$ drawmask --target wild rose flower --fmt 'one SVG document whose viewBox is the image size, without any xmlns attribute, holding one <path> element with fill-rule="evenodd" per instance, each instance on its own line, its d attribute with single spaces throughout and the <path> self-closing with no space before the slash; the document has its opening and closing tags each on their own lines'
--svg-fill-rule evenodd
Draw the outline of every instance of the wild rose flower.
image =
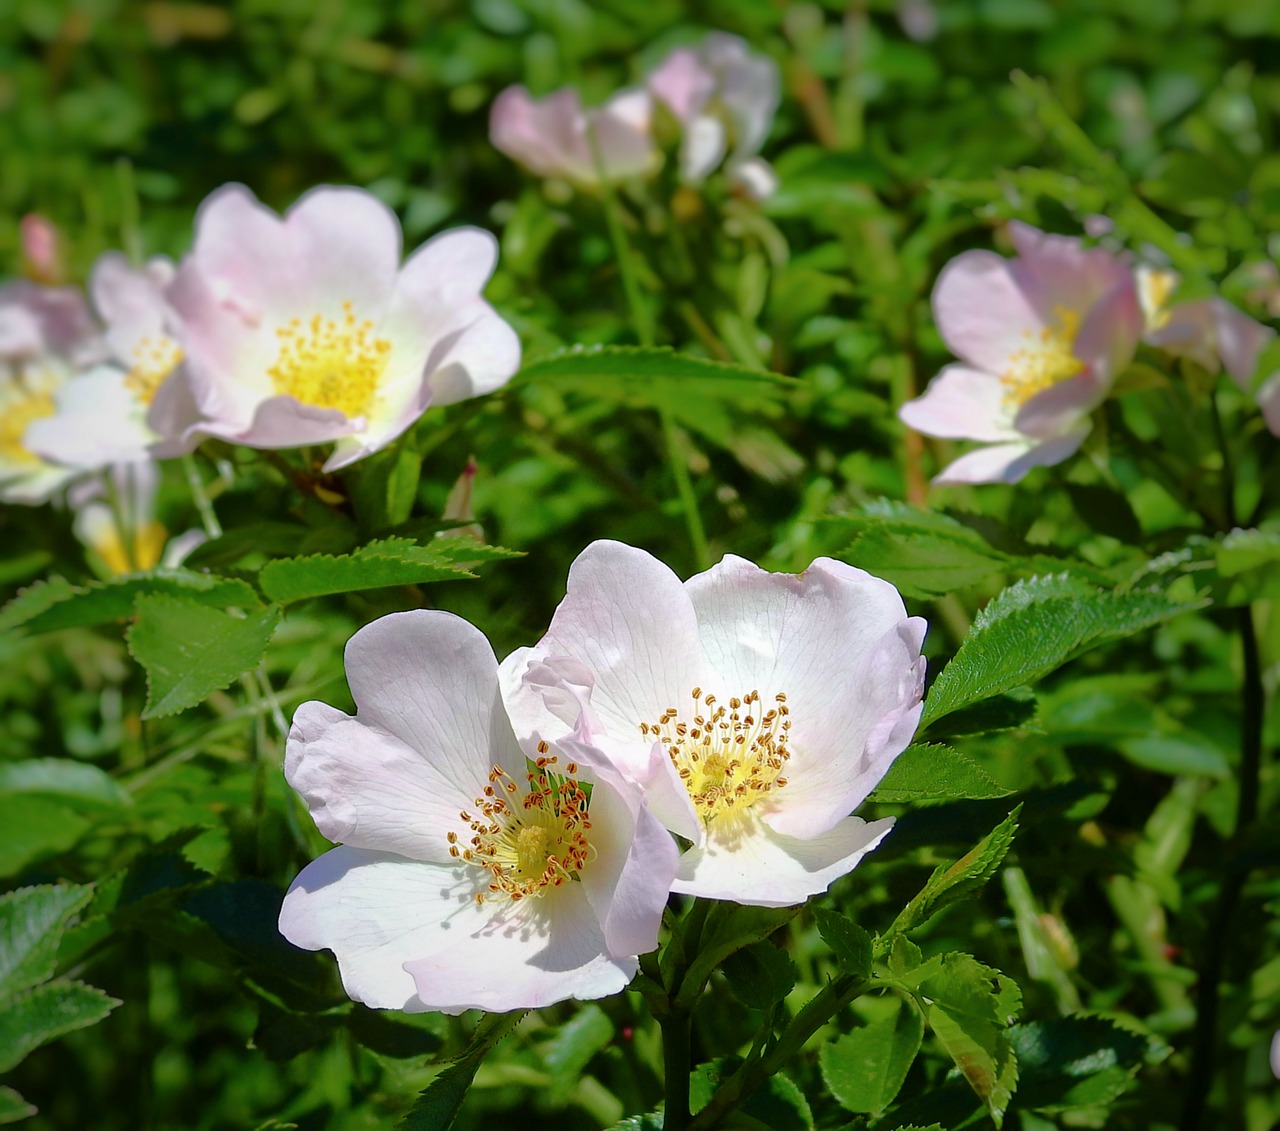
<svg viewBox="0 0 1280 1131">
<path fill-rule="evenodd" d="M 517 335 L 480 295 L 496 263 L 496 242 L 490 233 L 469 227 L 446 231 L 424 244 L 401 266 L 401 232 L 394 214 L 372 195 L 359 189 L 324 187 L 307 192 L 282 218 L 260 204 L 245 186 L 228 184 L 207 198 L 197 214 L 195 245 L 168 290 L 193 402 L 204 418 L 197 431 L 253 447 L 280 448 L 335 441 L 324 470 L 340 469 L 384 446 L 412 425 L 430 405 L 444 405 L 503 386 L 519 366 Z"/>
<path fill-rule="evenodd" d="M 25 270 L 38 283 L 55 286 L 64 280 L 64 261 L 61 236 L 54 224 L 45 217 L 37 213 L 28 213 L 20 220 L 20 240 Z"/>
<path fill-rule="evenodd" d="M 669 829 L 693 843 L 682 855 L 673 891 L 755 905 L 783 906 L 801 902 L 852 869 L 890 830 L 892 818 L 868 823 L 849 814 L 866 798 L 914 734 L 921 710 L 924 666 L 920 653 L 926 622 L 908 617 L 893 585 L 825 557 L 798 576 L 770 573 L 732 555 L 685 583 L 645 551 L 607 540 L 588 546 L 570 569 L 567 594 L 539 645 L 513 653 L 503 665 L 503 691 L 517 734 L 559 741 L 586 761 L 600 759 L 645 787 L 648 806 Z"/>
<path fill-rule="evenodd" d="M 32 425 L 56 412 L 55 393 L 79 371 L 100 359 L 104 348 L 82 293 L 73 287 L 46 287 L 20 280 L 0 287 L 0 501 L 33 504 L 44 502 L 76 475 L 76 470 L 50 462 L 30 447 L 26 436 Z"/>
<path fill-rule="evenodd" d="M 356 633 L 346 647 L 347 676 L 358 710 L 355 718 L 317 701 L 298 708 L 288 743 L 284 771 L 325 836 L 342 844 L 306 867 L 287 892 L 280 916 L 280 931 L 299 947 L 334 951 L 348 995 L 373 1007 L 456 1013 L 471 1008 L 499 1011 L 539 1007 L 569 998 L 592 999 L 621 991 L 637 969 L 636 955 L 653 950 L 677 855 L 670 837 L 641 804 L 638 791 L 601 768 L 587 776 L 546 742 L 518 745 L 499 697 L 498 664 L 480 631 L 447 612 L 415 611 L 386 616 Z"/>
<path fill-rule="evenodd" d="M 645 90 L 623 90 L 599 108 L 584 109 L 577 89 L 565 87 L 537 100 L 520 84 L 505 89 L 492 104 L 490 120 L 490 139 L 493 146 L 538 176 L 564 178 L 580 188 L 597 189 L 602 180 L 612 182 L 652 175 L 662 161 L 651 135 L 651 99 Z"/>
<path fill-rule="evenodd" d="M 1211 372 L 1225 370 L 1242 390 L 1249 392 L 1261 351 L 1274 336 L 1274 332 L 1221 297 L 1215 296 L 1174 303 L 1169 302 L 1180 281 L 1178 274 L 1170 270 L 1142 267 L 1135 272 L 1145 324 L 1144 341 L 1177 356 L 1187 357 Z"/>
<path fill-rule="evenodd" d="M 1086 249 L 1078 239 L 1047 234 L 1015 221 L 1008 226 L 1018 255 L 1010 261 L 984 249 L 964 252 L 945 266 L 933 293 L 934 316 L 945 343 L 962 361 L 944 368 L 922 396 L 902 406 L 899 415 L 907 425 L 930 436 L 975 440 L 987 444 L 951 463 L 934 481 L 939 484 L 1019 481 L 1032 467 L 1059 463 L 1077 450 L 1092 426 L 1088 415 L 1105 399 L 1118 373 L 1129 363 L 1144 328 L 1132 273 L 1124 262 L 1102 249 Z"/>
<path fill-rule="evenodd" d="M 781 94 L 777 65 L 768 57 L 753 53 L 741 38 L 724 33 L 712 33 L 696 48 L 676 48 L 645 80 L 654 97 L 669 110 L 682 127 L 680 169 L 683 180 L 693 185 L 701 184 L 723 161 L 727 176 L 757 200 L 770 196 L 777 183 L 771 167 L 757 156 L 771 127 Z"/>
<path fill-rule="evenodd" d="M 76 468 L 99 469 L 115 464 L 175 456 L 191 450 L 198 440 L 192 427 L 198 416 L 182 371 L 183 350 L 174 336 L 166 292 L 174 276 L 174 265 L 165 257 L 156 257 L 137 269 L 120 252 L 108 252 L 99 258 L 90 277 L 90 295 L 103 324 L 109 362 L 63 385 L 55 395 L 56 412 L 28 429 L 27 445 L 45 457 Z"/>
</svg>

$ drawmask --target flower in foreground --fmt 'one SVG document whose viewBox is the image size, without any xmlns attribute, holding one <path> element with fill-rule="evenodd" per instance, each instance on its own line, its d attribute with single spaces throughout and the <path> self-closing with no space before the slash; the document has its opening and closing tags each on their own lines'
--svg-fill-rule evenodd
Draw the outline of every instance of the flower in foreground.
<svg viewBox="0 0 1280 1131">
<path fill-rule="evenodd" d="M 978 441 L 986 445 L 954 461 L 935 478 L 935 483 L 1017 482 L 1033 467 L 1058 463 L 1076 452 L 1092 426 L 1088 416 L 1106 397 L 1117 375 L 1130 361 L 1144 327 L 1131 269 L 1121 260 L 1100 248 L 1085 248 L 1078 239 L 1054 235 L 1014 222 L 1008 227 L 1018 254 L 1011 260 L 981 249 L 962 253 L 944 268 L 933 293 L 934 316 L 945 343 L 962 361 L 944 368 L 922 396 L 901 406 L 900 417 L 909 426 L 930 436 Z"/>
<path fill-rule="evenodd" d="M 204 419 L 192 430 L 261 449 L 336 442 L 324 470 L 339 469 L 383 447 L 415 422 L 429 405 L 443 405 L 500 388 L 518 368 L 520 351 L 515 332 L 480 295 L 496 263 L 496 240 L 475 227 L 449 230 L 428 241 L 401 266 L 401 231 L 395 215 L 371 194 L 354 188 L 321 187 L 305 194 L 282 218 L 259 203 L 246 187 L 232 184 L 215 191 L 198 209 L 194 250 L 182 263 L 168 293 L 194 404 Z"/>
<path fill-rule="evenodd" d="M 757 156 L 771 127 L 781 94 L 778 68 L 770 58 L 751 52 L 743 39 L 726 33 L 712 33 L 696 48 L 677 48 L 648 76 L 646 83 L 653 96 L 669 110 L 682 127 L 680 169 L 683 180 L 694 185 L 700 184 L 723 162 L 729 179 L 757 200 L 770 196 L 777 183 L 771 167 Z"/>
<path fill-rule="evenodd" d="M 183 351 L 173 334 L 166 292 L 175 272 L 172 261 L 157 256 L 141 267 L 135 267 L 119 252 L 106 252 L 95 264 L 90 281 L 90 296 L 102 321 L 108 361 L 64 384 L 55 395 L 56 411 L 27 430 L 27 445 L 43 456 L 74 468 L 91 469 L 181 455 L 197 443 L 189 428 L 197 416 L 181 366 Z"/>
<path fill-rule="evenodd" d="M 592 999 L 621 991 L 637 969 L 637 955 L 653 949 L 676 861 L 675 845 L 642 804 L 638 790 L 601 768 L 587 775 L 546 743 L 518 744 L 500 700 L 497 661 L 482 633 L 448 612 L 416 611 L 385 616 L 354 635 L 346 648 L 347 677 L 358 709 L 355 718 L 317 701 L 298 708 L 288 744 L 284 771 L 326 837 L 342 844 L 307 866 L 290 887 L 280 914 L 280 930 L 296 946 L 334 951 L 348 995 L 373 1007 L 457 1013 L 470 1008 L 498 1011 L 541 1007 L 567 998 Z"/>
<path fill-rule="evenodd" d="M 56 413 L 56 392 L 102 356 L 103 347 L 82 292 L 72 287 L 45 287 L 23 280 L 0 287 L 0 501 L 32 504 L 44 502 L 76 476 L 77 470 L 50 461 L 31 447 L 26 436 L 32 425 Z"/>
<path fill-rule="evenodd" d="M 673 891 L 749 904 L 781 906 L 802 902 L 847 872 L 888 833 L 892 818 L 869 823 L 849 814 L 865 799 L 910 740 L 920 717 L 924 667 L 920 652 L 926 622 L 908 617 L 894 586 L 842 563 L 820 558 L 801 575 L 773 574 L 732 555 L 685 583 L 644 550 L 600 540 L 586 548 L 570 569 L 567 594 L 539 645 L 513 653 L 503 665 L 503 693 L 518 734 L 558 739 L 585 760 L 599 757 L 645 787 L 648 805 L 669 830 L 692 842 L 681 858 Z"/>
<path fill-rule="evenodd" d="M 493 103 L 490 119 L 490 139 L 493 146 L 538 176 L 562 178 L 581 188 L 597 188 L 602 181 L 614 182 L 653 174 L 662 160 L 651 135 L 652 102 L 646 90 L 622 90 L 599 108 L 585 109 L 576 88 L 563 88 L 536 100 L 520 85 L 505 89 Z"/>
</svg>

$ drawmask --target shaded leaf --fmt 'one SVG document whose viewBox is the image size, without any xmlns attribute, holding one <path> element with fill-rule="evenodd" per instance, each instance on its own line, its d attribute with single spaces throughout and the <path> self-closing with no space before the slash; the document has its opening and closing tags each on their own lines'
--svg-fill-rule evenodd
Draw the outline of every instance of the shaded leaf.
<svg viewBox="0 0 1280 1131">
<path fill-rule="evenodd" d="M 730 989 L 737 999 L 750 1008 L 764 1010 L 785 998 L 796 985 L 796 969 L 788 953 L 766 941 L 759 941 L 730 955 L 723 965 L 722 969 Z"/>
<path fill-rule="evenodd" d="M 873 938 L 867 931 L 846 917 L 830 909 L 818 907 L 814 912 L 821 937 L 836 957 L 841 973 L 859 980 L 864 980 L 870 977 L 873 959 Z"/>
<path fill-rule="evenodd" d="M 829 1091 L 846 1110 L 858 1113 L 879 1114 L 896 1098 L 921 1045 L 924 1028 L 923 1018 L 914 1005 L 899 1001 L 898 1007 L 889 1017 L 857 1029 L 822 1047 L 819 1058 L 822 1074 Z"/>
<path fill-rule="evenodd" d="M 64 1034 L 94 1024 L 107 1016 L 120 1002 L 97 989 L 79 982 L 60 980 L 46 983 L 6 1002 L 0 1010 L 0 1072 L 9 1071 L 35 1049 Z"/>
<path fill-rule="evenodd" d="M 20 794 L 50 798 L 78 807 L 115 809 L 133 804 L 132 796 L 113 778 L 96 766 L 63 758 L 44 758 L 0 764 L 0 794 Z"/>
<path fill-rule="evenodd" d="M 997 784 L 978 764 L 951 747 L 941 744 L 916 744 L 907 748 L 894 762 L 868 800 L 881 803 L 902 803 L 932 800 L 985 799 L 1006 796 L 1013 792 Z"/>
<path fill-rule="evenodd" d="M 138 598 L 137 619 L 126 634 L 130 653 L 147 672 L 148 695 L 142 718 L 147 719 L 175 714 L 201 702 L 213 692 L 225 688 L 239 676 L 258 665 L 279 622 L 281 610 L 273 605 L 242 617 L 203 606 L 186 599 L 167 596 L 146 596 Z"/>
<path fill-rule="evenodd" d="M 549 1092 L 550 1102 L 556 1106 L 563 1104 L 580 1082 L 581 1075 L 593 1057 L 612 1041 L 615 1031 L 613 1023 L 599 1006 L 587 1004 L 562 1025 L 545 1048 L 543 1056 L 551 1081 Z"/>
<path fill-rule="evenodd" d="M 11 1088 L 0 1086 L 0 1124 L 14 1123 L 30 1117 L 37 1113 L 37 1108 L 23 1099 L 20 1094 Z"/>
<path fill-rule="evenodd" d="M 1104 1018 L 1080 1015 L 1012 1027 L 1008 1036 L 1018 1060 L 1020 1077 L 1016 1103 L 1019 1108 L 1059 1111 L 1075 1107 L 1110 1105 L 1128 1088 L 1136 1071 L 1153 1056 L 1152 1039 L 1136 1034 Z M 1158 1041 L 1153 1055 L 1157 1058 L 1166 1050 Z"/>
<path fill-rule="evenodd" d="M 65 885 L 43 885 L 23 888 L 0 896 L 0 1000 L 48 980 L 54 973 L 59 943 L 67 920 L 86 905 L 92 895 L 92 887 Z"/>
</svg>

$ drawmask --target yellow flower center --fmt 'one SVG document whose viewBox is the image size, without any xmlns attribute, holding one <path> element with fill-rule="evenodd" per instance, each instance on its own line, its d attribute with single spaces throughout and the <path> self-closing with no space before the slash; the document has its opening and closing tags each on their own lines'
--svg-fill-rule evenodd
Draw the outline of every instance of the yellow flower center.
<svg viewBox="0 0 1280 1131">
<path fill-rule="evenodd" d="M 24 446 L 23 438 L 28 426 L 37 420 L 53 415 L 57 409 L 51 392 L 31 388 L 20 378 L 8 382 L 0 399 L 0 462 L 12 465 L 38 466 L 45 461 Z"/>
<path fill-rule="evenodd" d="M 279 351 L 275 361 L 267 370 L 277 394 L 291 396 L 302 403 L 321 408 L 338 410 L 350 418 L 365 415 L 373 402 L 392 347 L 390 341 L 376 336 L 373 321 L 356 319 L 352 302 L 343 302 L 343 315 L 337 320 L 317 314 L 305 321 L 296 318 L 275 331 L 279 341 Z"/>
<path fill-rule="evenodd" d="M 1053 312 L 1058 324 L 1044 326 L 1038 332 L 1026 331 L 1027 344 L 1012 354 L 1007 368 L 1000 379 L 1004 387 L 1004 402 L 1008 408 L 1019 408 L 1034 396 L 1059 383 L 1077 375 L 1085 368 L 1084 363 L 1073 353 L 1074 342 L 1080 327 L 1080 312 L 1057 305 Z"/>
<path fill-rule="evenodd" d="M 788 784 L 781 773 L 790 755 L 787 744 L 791 724 L 785 694 L 776 694 L 774 707 L 764 711 L 758 691 L 753 690 L 741 698 L 732 697 L 726 706 L 717 704 L 716 697 L 695 687 L 691 692 L 692 708 L 686 718 L 675 708 L 668 708 L 656 723 L 640 723 L 641 735 L 661 741 L 675 766 L 701 819 L 707 823 L 727 812 L 745 810 L 767 794 Z"/>
<path fill-rule="evenodd" d="M 450 856 L 488 871 L 489 883 L 474 897 L 479 905 L 490 899 L 517 901 L 538 896 L 575 879 L 595 854 L 589 840 L 588 794 L 576 780 L 577 766 L 570 761 L 562 774 L 553 768 L 559 759 L 546 756 L 547 746 L 543 742 L 534 770 L 526 774 L 528 786 L 523 793 L 502 767 L 494 766 L 482 796 L 475 799 L 476 815 L 464 810 L 459 814 L 473 832 L 465 846 L 454 831 L 447 834 Z"/>
<path fill-rule="evenodd" d="M 151 521 L 135 532 L 129 546 L 113 524 L 104 530 L 99 538 L 94 541 L 92 547 L 113 574 L 125 574 L 135 571 L 152 569 L 160 562 L 169 532 L 157 521 Z"/>
<path fill-rule="evenodd" d="M 149 405 L 160 386 L 183 360 L 184 350 L 172 339 L 162 335 L 157 337 L 142 337 L 133 350 L 134 363 L 125 378 L 125 385 L 141 403 Z"/>
<path fill-rule="evenodd" d="M 1139 301 L 1143 311 L 1148 332 L 1161 329 L 1167 324 L 1170 318 L 1168 303 L 1180 280 L 1178 274 L 1171 271 L 1155 269 L 1137 271 L 1137 277 Z"/>
</svg>

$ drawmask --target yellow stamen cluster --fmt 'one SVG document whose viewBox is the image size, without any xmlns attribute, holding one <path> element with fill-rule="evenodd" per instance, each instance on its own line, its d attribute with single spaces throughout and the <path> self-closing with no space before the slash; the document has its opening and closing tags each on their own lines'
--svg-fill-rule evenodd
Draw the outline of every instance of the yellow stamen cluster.
<svg viewBox="0 0 1280 1131">
<path fill-rule="evenodd" d="M 276 360 L 268 369 L 276 394 L 292 396 L 304 404 L 340 411 L 350 418 L 364 415 L 373 403 L 392 348 L 390 341 L 375 336 L 373 321 L 356 319 L 352 302 L 343 302 L 343 315 L 337 320 L 317 314 L 307 320 L 295 318 L 275 331 L 281 345 Z"/>
<path fill-rule="evenodd" d="M 576 878 L 595 854 L 589 840 L 588 795 L 576 779 L 577 765 L 569 761 L 563 773 L 553 768 L 559 759 L 547 755 L 547 744 L 541 743 L 534 769 L 526 774 L 528 789 L 523 793 L 503 768 L 494 765 L 482 796 L 475 799 L 476 815 L 464 810 L 459 815 L 473 830 L 468 844 L 463 845 L 455 831 L 447 834 L 450 856 L 484 868 L 491 876 L 486 888 L 474 897 L 479 905 L 491 899 L 516 901 L 539 896 Z"/>
<path fill-rule="evenodd" d="M 125 574 L 137 570 L 150 570 L 160 563 L 169 533 L 161 523 L 152 521 L 139 528 L 130 539 L 122 538 L 120 533 L 113 524 L 91 545 L 113 574 Z"/>
<path fill-rule="evenodd" d="M 25 431 L 34 421 L 53 415 L 56 409 L 52 393 L 31 388 L 19 378 L 9 382 L 4 388 L 5 395 L 0 398 L 0 462 L 12 465 L 40 465 L 43 461 L 23 444 Z"/>
<path fill-rule="evenodd" d="M 1151 269 L 1137 272 L 1139 298 L 1145 318 L 1148 331 L 1159 330 L 1167 324 L 1170 318 L 1168 303 L 1180 280 L 1178 275 L 1173 271 Z"/>
<path fill-rule="evenodd" d="M 1086 366 L 1073 352 L 1075 339 L 1080 327 L 1080 312 L 1057 305 L 1053 310 L 1058 325 L 1046 325 L 1036 333 L 1026 331 L 1027 345 L 1013 354 L 1001 379 L 1004 389 L 1004 403 L 1011 408 L 1018 408 L 1037 394 L 1080 373 Z"/>
<path fill-rule="evenodd" d="M 790 755 L 787 744 L 791 724 L 785 694 L 775 695 L 775 706 L 764 711 L 758 690 L 728 700 L 727 706 L 718 704 L 715 696 L 695 687 L 691 693 L 693 704 L 691 721 L 686 721 L 676 708 L 668 708 L 656 723 L 640 723 L 641 735 L 661 741 L 681 778 L 700 817 L 707 822 L 728 811 L 746 809 L 767 794 L 788 784 L 781 772 Z"/>
<path fill-rule="evenodd" d="M 134 362 L 125 379 L 125 385 L 142 404 L 150 404 L 160 386 L 181 362 L 184 356 L 182 348 L 172 339 L 162 335 L 157 337 L 144 337 L 139 340 L 133 351 Z"/>
</svg>

